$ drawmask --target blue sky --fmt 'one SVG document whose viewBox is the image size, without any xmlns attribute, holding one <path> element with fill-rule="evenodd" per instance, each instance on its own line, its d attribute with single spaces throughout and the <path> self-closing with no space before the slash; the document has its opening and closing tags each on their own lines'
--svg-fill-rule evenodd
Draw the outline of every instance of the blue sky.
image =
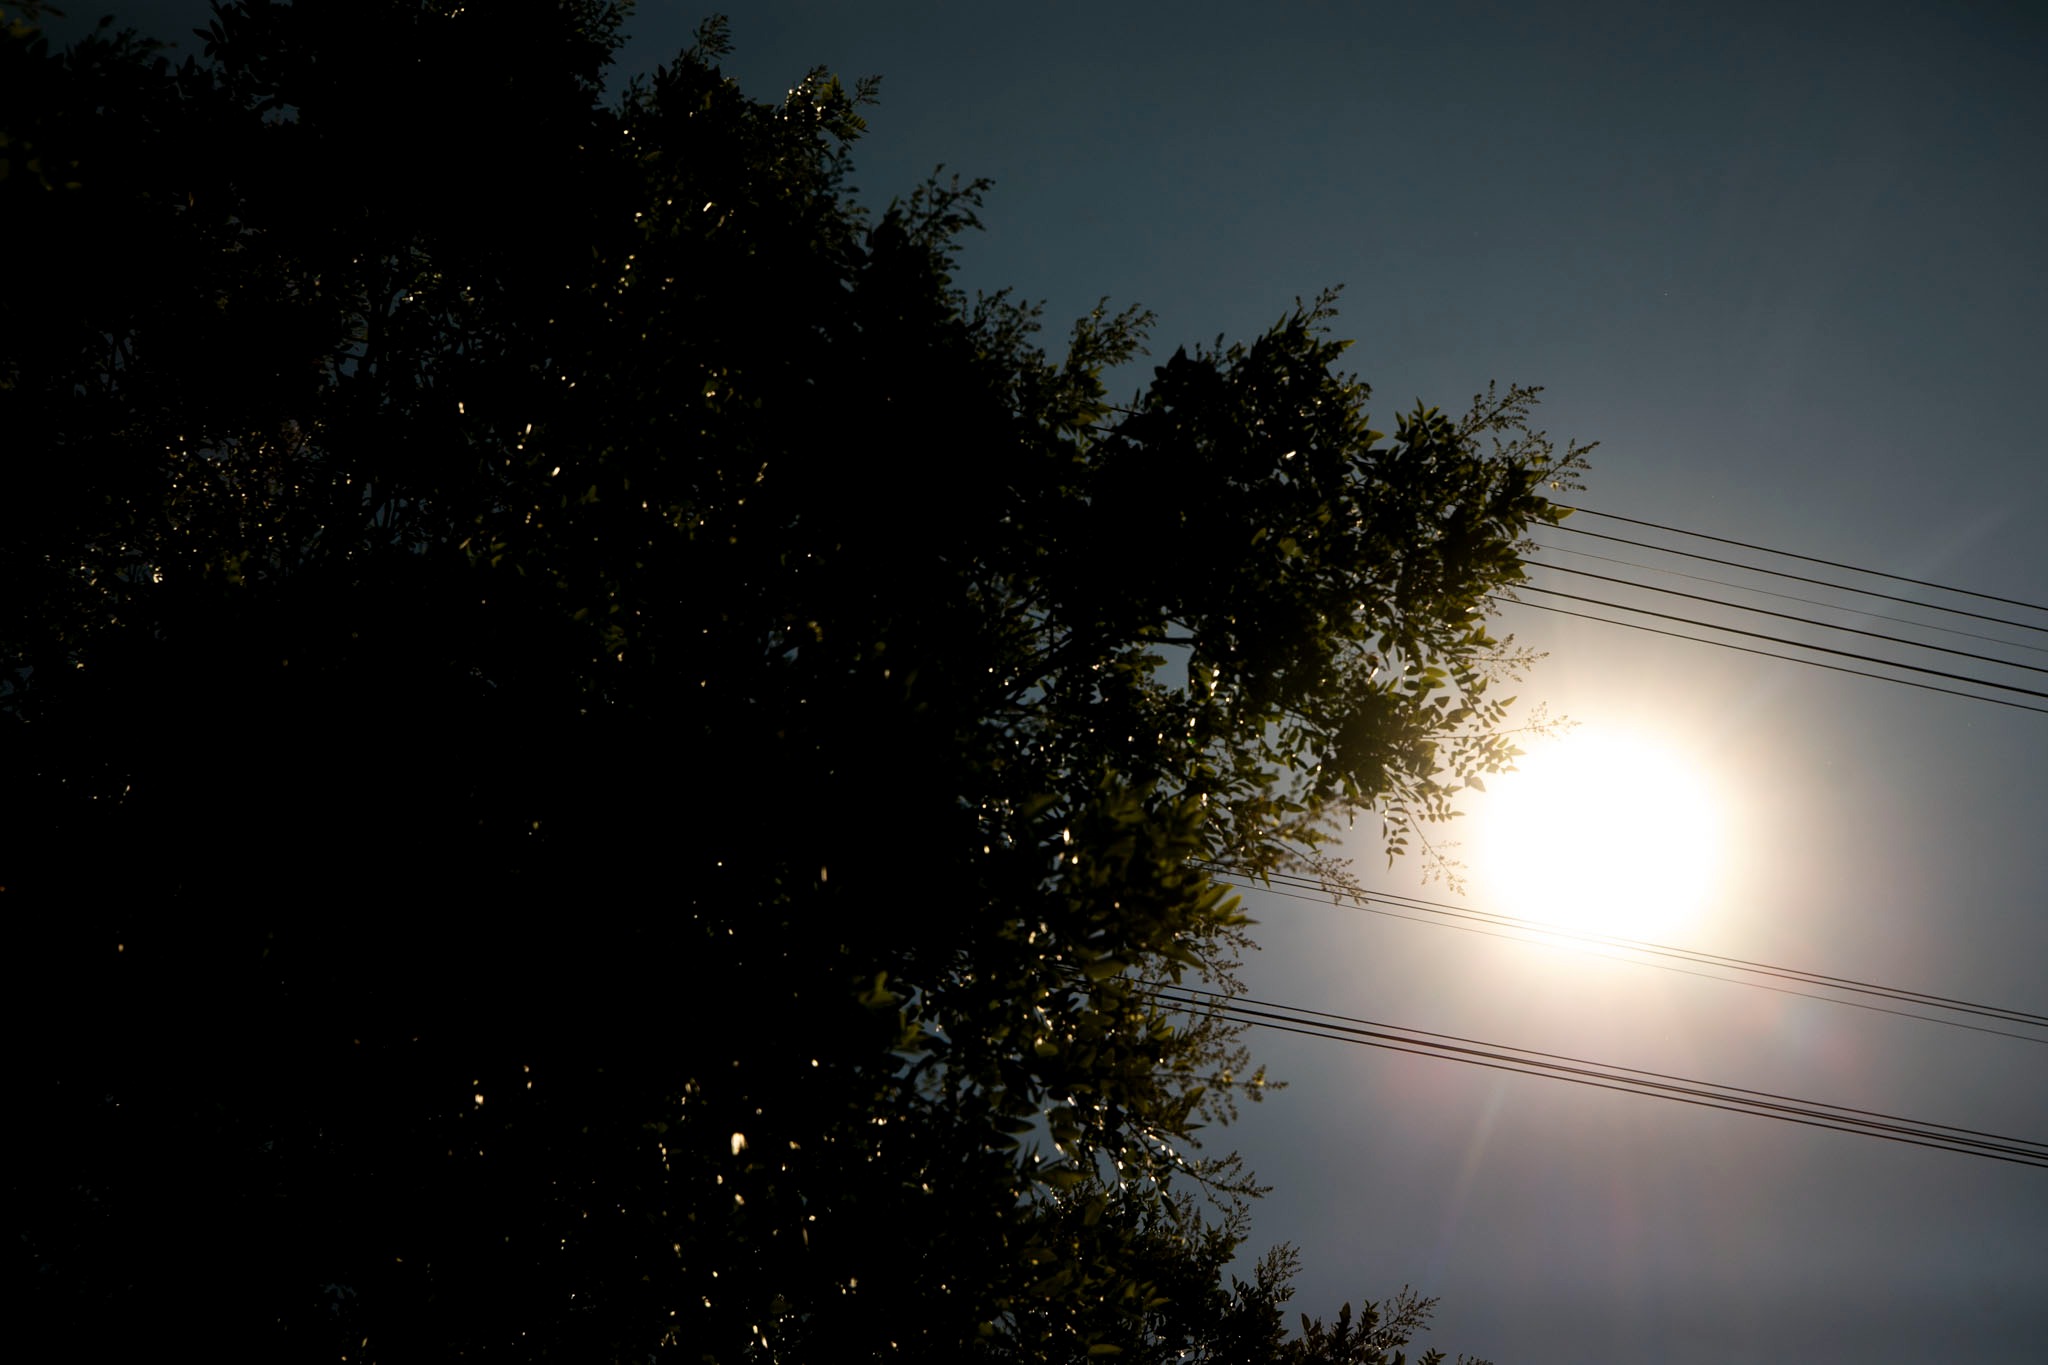
<svg viewBox="0 0 2048 1365">
<path fill-rule="evenodd" d="M 1324 286 L 1345 285 L 1339 326 L 1386 422 L 1417 399 L 1455 409 L 1491 379 L 1547 385 L 1541 420 L 1556 436 L 1598 441 L 1588 506 L 2037 602 L 2048 601 L 2048 469 L 2035 402 L 2048 362 L 2048 83 L 2039 79 L 2048 15 L 2033 5 L 1010 4 L 776 3 L 733 4 L 734 73 L 755 97 L 772 97 L 814 65 L 884 80 L 854 179 L 875 203 L 910 189 L 937 166 L 996 181 L 961 282 L 1047 301 L 1048 337 L 1102 296 L 1157 311 L 1156 348 L 1251 335 Z M 1254 1041 L 1289 1087 L 1224 1134 L 1277 1189 L 1258 1209 L 1254 1241 L 1302 1248 L 1301 1308 L 1315 1313 L 1408 1284 L 1444 1298 L 1436 1341 L 1506 1362 L 2035 1361 L 2048 1334 L 2048 1181 L 2037 1171 L 1274 1034 Z M 1697 766 L 1724 806 L 1726 857 L 1712 903 L 1680 940 L 1693 947 L 2023 1008 L 2048 1009 L 2048 718 L 1518 610 L 1505 624 L 1549 656 L 1522 692 L 1582 721 L 1648 735 Z M 2048 1051 L 2023 1043 L 1254 895 L 1264 949 L 1247 972 L 1256 994 L 1380 1019 L 2036 1138 L 2048 1135 Z M 674 55 L 704 11 L 646 0 L 624 57 L 627 73 Z M 1362 840 L 1353 850 L 1367 883 L 1444 897 Z M 204 7 L 164 2 L 119 11 L 146 30 L 187 29 Z"/>
</svg>

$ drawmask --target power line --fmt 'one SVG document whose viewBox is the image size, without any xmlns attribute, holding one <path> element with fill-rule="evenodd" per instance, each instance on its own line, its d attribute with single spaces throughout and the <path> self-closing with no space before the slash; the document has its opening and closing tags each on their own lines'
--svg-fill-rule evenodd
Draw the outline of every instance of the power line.
<svg viewBox="0 0 2048 1365">
<path fill-rule="evenodd" d="M 1815 668 L 1858 676 L 2019 710 L 2048 714 L 2048 708 L 1864 670 L 1799 657 L 1629 621 L 1621 621 L 1550 605 L 1492 596 L 1491 601 L 1554 613 L 1760 656 L 1792 662 Z"/>
<path fill-rule="evenodd" d="M 1607 534 L 1565 524 L 1559 524 L 1546 528 L 1686 558 L 1841 591 L 2035 632 L 2048 634 L 2048 627 L 1926 602 L 1921 600 L 1838 583 L 1639 540 Z"/>
<path fill-rule="evenodd" d="M 1634 580 L 1524 558 L 1516 561 L 1525 566 L 1589 578 L 1599 581 L 1723 607 L 1882 641 L 1946 654 L 1985 663 L 2048 675 L 2048 667 L 2016 662 L 1952 647 L 1918 641 L 1858 627 L 1846 626 L 1766 608 L 1750 606 L 1707 595 L 1643 583 Z"/>
<path fill-rule="evenodd" d="M 1612 935 L 1602 935 L 1560 930 L 1498 912 L 1461 907 L 1395 893 L 1370 891 L 1365 894 L 1498 921 L 1526 925 L 1591 942 L 1668 955 L 1678 955 L 1723 966 L 1778 974 L 1814 983 L 1846 988 L 1934 1006 L 1948 1007 L 2048 1028 L 2048 1014 L 1994 1005 L 1809 970 Z M 1269 875 L 1271 879 L 1328 890 L 1325 883 L 1295 874 L 1276 872 Z M 1218 865 L 1216 870 L 1234 874 L 1234 869 Z"/>
<path fill-rule="evenodd" d="M 1658 611 L 1525 584 L 1517 585 L 1517 591 L 1528 591 L 1704 628 L 1886 666 L 2048 700 L 2048 692 L 1880 657 L 1873 656 Z"/>
<path fill-rule="evenodd" d="M 1257 1016 L 1255 1010 L 1223 1005 L 1222 1011 L 1242 1017 L 1252 1026 L 1463 1063 L 1530 1076 L 1776 1120 L 2016 1164 L 2048 1169 L 2048 1161 L 2032 1159 L 2038 1154 L 2022 1149 L 2012 1154 L 1999 1154 L 2011 1150 L 1982 1142 L 1950 1140 L 1940 1133 L 1888 1125 L 1858 1123 L 1841 1115 L 1783 1105 L 1742 1103 L 1737 1097 L 1708 1098 L 1712 1091 L 1685 1093 L 1680 1087 L 1653 1085 L 1587 1068 L 1575 1075 L 1572 1068 L 1514 1064 L 1522 1060 L 1468 1049 L 1411 1047 L 1359 1036 L 1359 1030 L 1307 1020 L 1282 1021 Z"/>
<path fill-rule="evenodd" d="M 1538 545 L 1539 550 L 1655 573 L 1724 588 L 1827 609 L 1850 612 L 1869 619 L 1886 621 L 1919 629 L 1972 639 L 2035 653 L 2048 654 L 2048 647 L 2027 644 L 2005 638 L 1862 609 L 1843 604 L 1732 582 L 1726 580 L 1560 546 Z M 1560 567 L 1541 561 L 1533 561 L 1547 567 Z M 1949 609 L 1929 606 L 1929 610 L 1944 611 Z"/>
<path fill-rule="evenodd" d="M 1468 919 L 1594 945 L 1854 992 L 1897 1002 L 1966 1013 L 1999 1021 L 2048 1028 L 2048 1015 L 1771 963 L 1618 936 L 1570 930 L 1521 917 L 1402 894 L 1357 888 L 1355 909 L 1373 909 L 1363 903 L 1369 898 L 1446 917 Z M 1225 864 L 1199 863 L 1206 871 L 1320 893 L 1309 898 L 1346 909 L 1344 894 L 1323 880 L 1282 872 L 1254 875 Z M 1288 894 L 1268 886 L 1253 887 L 1276 894 Z"/>
<path fill-rule="evenodd" d="M 1910 663 L 1903 660 L 1855 652 L 1724 624 L 1566 592 L 1526 583 L 1519 586 L 1525 591 L 1719 632 L 1906 671 L 1989 689 L 2048 700 L 2048 692 L 1982 677 Z M 2048 668 L 1925 641 L 1746 604 L 1712 596 L 1527 558 L 1519 558 L 1518 563 L 1527 568 L 1542 568 L 1736 611 L 1740 611 L 1902 646 L 1936 652 L 1976 662 L 2048 675 Z M 2037 712 L 2048 709 L 1896 677 L 1765 650 L 1745 647 L 1722 641 L 1589 614 L 1508 597 L 1494 597 L 1494 601 L 1513 601 L 1521 605 L 1600 622 L 1737 650 L 1900 684 Z M 1856 566 L 1664 525 L 1660 523 L 1582 508 L 1568 510 L 1716 542 L 1822 564 L 1852 572 L 1867 573 L 1880 577 L 2044 611 L 2048 610 L 2017 599 L 1998 597 Z M 1954 612 L 2029 630 L 2048 632 L 2042 627 L 1957 610 L 1823 580 L 1807 578 L 1740 562 L 1702 555 L 1663 546 L 1560 525 L 1560 529 L 1667 553 L 1719 563 L 1751 572 L 1776 575 L 1832 588 L 1907 603 L 1925 609 Z M 1768 591 L 1712 580 L 1702 580 L 1740 591 Z M 1947 628 L 1917 622 L 1901 621 L 1914 627 L 1943 630 Z M 2034 648 L 2011 641 L 1993 641 L 2021 648 Z M 1654 572 L 1674 572 L 1638 565 L 1628 565 Z M 1796 597 L 1818 607 L 1834 605 Z"/>
<path fill-rule="evenodd" d="M 1727 545 L 1950 593 L 2048 613 L 2048 606 L 1952 586 L 1741 541 L 1592 509 L 1581 507 L 1566 509 L 1578 513 Z"/>
<path fill-rule="evenodd" d="M 2048 1039 L 1948 1018 L 1807 991 L 1682 967 L 1666 962 L 1648 961 L 1615 953 L 1594 951 L 1591 955 L 1607 960 L 1826 1003 L 2046 1046 Z M 1499 928 L 1488 928 L 1483 914 L 1431 909 L 1424 906 L 1406 904 L 1402 898 L 1379 892 L 1371 893 L 1372 899 L 1386 902 L 1402 909 L 1416 909 L 1453 919 L 1463 918 L 1478 921 L 1472 924 L 1446 923 L 1444 919 L 1399 913 L 1382 905 L 1361 902 L 1349 905 L 1336 898 L 1274 887 L 1260 887 L 1232 882 L 1226 884 L 1286 899 L 1320 903 L 1407 922 L 1500 938 L 1510 942 L 1542 945 L 1543 937 L 1528 937 Z M 1580 939 L 1599 946 L 1591 937 L 1559 929 L 1531 926 L 1527 932 L 1540 935 Z M 2004 1014 L 1990 1014 L 1993 1019 L 2008 1020 Z M 1731 966 L 1729 970 L 1745 970 Z M 1908 999 L 1903 1003 L 1918 1003 Z"/>
<path fill-rule="evenodd" d="M 1594 1062 L 1576 1057 L 1403 1026 L 1386 1024 L 1337 1013 L 1247 997 L 1234 997 L 1195 986 L 1179 988 L 1206 998 L 1227 1000 L 1230 1004 L 1331 1021 L 1357 1027 L 1397 1031 L 1407 1041 L 1426 1039 L 1463 1045 L 1498 1049 L 1527 1058 L 1598 1068 L 1604 1071 L 1643 1078 L 1645 1084 L 1657 1081 L 1700 1087 L 1757 1100 L 1779 1101 L 1915 1128 L 1937 1130 L 2024 1148 L 2039 1149 L 2037 1155 L 2048 1159 L 2048 1142 L 1935 1122 L 1904 1118 L 1875 1111 L 1721 1083 L 1695 1080 L 1657 1071 Z"/>
<path fill-rule="evenodd" d="M 1591 1076 L 1661 1098 L 1667 1092 L 1721 1100 L 1768 1117 L 1784 1113 L 1801 1113 L 1854 1126 L 1844 1131 L 1907 1133 L 1965 1147 L 2004 1151 L 2030 1159 L 2028 1164 L 2048 1164 L 2048 1143 L 1985 1131 L 1680 1076 L 1380 1022 L 1334 1012 L 1228 994 L 1199 987 L 1179 986 L 1142 993 L 1199 1008 L 1213 1008 L 1252 1019 L 1268 1019 L 1325 1030 L 1333 1034 L 1404 1044 L 1456 1060 L 1472 1055 L 1537 1069 L 1523 1074 L 1559 1073 L 1559 1077 Z"/>
<path fill-rule="evenodd" d="M 1184 986 L 1146 990 L 1141 993 L 1160 1002 L 1230 1014 L 1252 1025 L 1606 1089 L 1801 1124 L 2048 1170 L 2048 1143 L 1747 1088 L 1596 1062 L 1581 1058 L 1377 1022 L 1346 1015 Z"/>
</svg>

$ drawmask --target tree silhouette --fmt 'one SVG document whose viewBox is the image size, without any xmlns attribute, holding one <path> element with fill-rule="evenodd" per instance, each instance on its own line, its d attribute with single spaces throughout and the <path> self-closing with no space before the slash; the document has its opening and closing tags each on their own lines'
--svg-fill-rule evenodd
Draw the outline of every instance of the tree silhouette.
<svg viewBox="0 0 2048 1365">
<path fill-rule="evenodd" d="M 609 104 L 599 87 L 621 14 L 604 2 L 281 4 L 222 4 L 189 61 L 109 28 L 56 54 L 23 22 L 0 45 L 0 208 L 17 254 L 0 297 L 0 639 L 8 912 L 25 981 L 10 1004 L 32 1134 L 13 1181 L 36 1332 L 114 1352 L 193 1333 L 218 1353 L 430 1360 L 474 1352 L 631 1359 L 1044 1359 L 1205 1349 L 1217 1360 L 1278 1352 L 1281 1278 L 1222 1289 L 1252 1181 L 1196 1135 L 1265 1085 L 1227 1020 L 1160 1003 L 1153 988 L 1191 974 L 1228 986 L 1246 922 L 1213 868 L 1255 875 L 1311 858 L 1353 817 L 1382 820 L 1395 850 L 1463 784 L 1509 760 L 1483 603 L 1519 578 L 1514 546 L 1581 460 L 1527 429 L 1531 390 L 1486 396 L 1463 421 L 1419 408 L 1382 445 L 1316 299 L 1249 344 L 1173 353 L 1129 406 L 1109 403 L 1101 377 L 1139 353 L 1147 317 L 1096 311 L 1049 357 L 1030 308 L 957 290 L 952 254 L 984 187 L 934 182 L 870 216 L 843 180 L 870 91 L 814 71 L 777 104 L 750 101 L 719 70 L 724 28 Z M 1345 1320 L 1306 1357 L 1360 1360 Z"/>
</svg>

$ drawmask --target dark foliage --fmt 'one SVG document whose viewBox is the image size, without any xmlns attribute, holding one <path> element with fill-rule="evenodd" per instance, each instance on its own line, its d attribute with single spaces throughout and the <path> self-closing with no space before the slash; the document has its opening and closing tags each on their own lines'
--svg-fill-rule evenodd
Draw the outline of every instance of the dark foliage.
<svg viewBox="0 0 2048 1365">
<path fill-rule="evenodd" d="M 1483 602 L 1518 578 L 1513 547 L 1578 460 L 1526 431 L 1527 390 L 1479 403 L 1462 423 L 1419 410 L 1383 445 L 1313 303 L 1247 347 L 1174 353 L 1130 409 L 1108 404 L 1099 376 L 1137 351 L 1142 315 L 1092 315 L 1050 360 L 1027 308 L 960 296 L 948 274 L 980 187 L 933 185 L 869 217 L 842 186 L 865 94 L 814 72 L 777 105 L 750 102 L 718 70 L 723 30 L 612 104 L 599 91 L 620 15 L 601 1 L 270 3 L 225 4 L 183 65 L 111 28 L 57 54 L 21 19 L 0 43 L 0 217 L 10 249 L 0 304 L 0 822 L 22 1130 L 11 1195 L 28 1336 L 97 1356 L 196 1348 L 220 1358 L 1042 1359 L 1380 1360 L 1373 1317 L 1282 1344 L 1283 1262 L 1226 1291 L 1250 1182 L 1195 1135 L 1262 1084 L 1225 1021 L 1176 1013 L 1148 991 L 1187 972 L 1228 984 L 1244 921 L 1206 865 L 1270 871 L 1367 813 L 1400 845 L 1463 782 L 1506 761 Z"/>
</svg>

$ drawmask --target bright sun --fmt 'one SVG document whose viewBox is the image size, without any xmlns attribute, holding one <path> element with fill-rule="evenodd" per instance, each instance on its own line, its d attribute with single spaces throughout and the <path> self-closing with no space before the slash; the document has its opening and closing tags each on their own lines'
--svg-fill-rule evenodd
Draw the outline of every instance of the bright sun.
<svg viewBox="0 0 2048 1365">
<path fill-rule="evenodd" d="M 1486 797 L 1473 818 L 1475 888 L 1487 907 L 1573 931 L 1666 942 L 1700 914 L 1712 890 L 1721 852 L 1717 803 L 1696 768 L 1662 745 L 1636 734 L 1583 725 L 1561 736 L 1531 744 L 1513 772 L 1489 781 Z"/>
</svg>

